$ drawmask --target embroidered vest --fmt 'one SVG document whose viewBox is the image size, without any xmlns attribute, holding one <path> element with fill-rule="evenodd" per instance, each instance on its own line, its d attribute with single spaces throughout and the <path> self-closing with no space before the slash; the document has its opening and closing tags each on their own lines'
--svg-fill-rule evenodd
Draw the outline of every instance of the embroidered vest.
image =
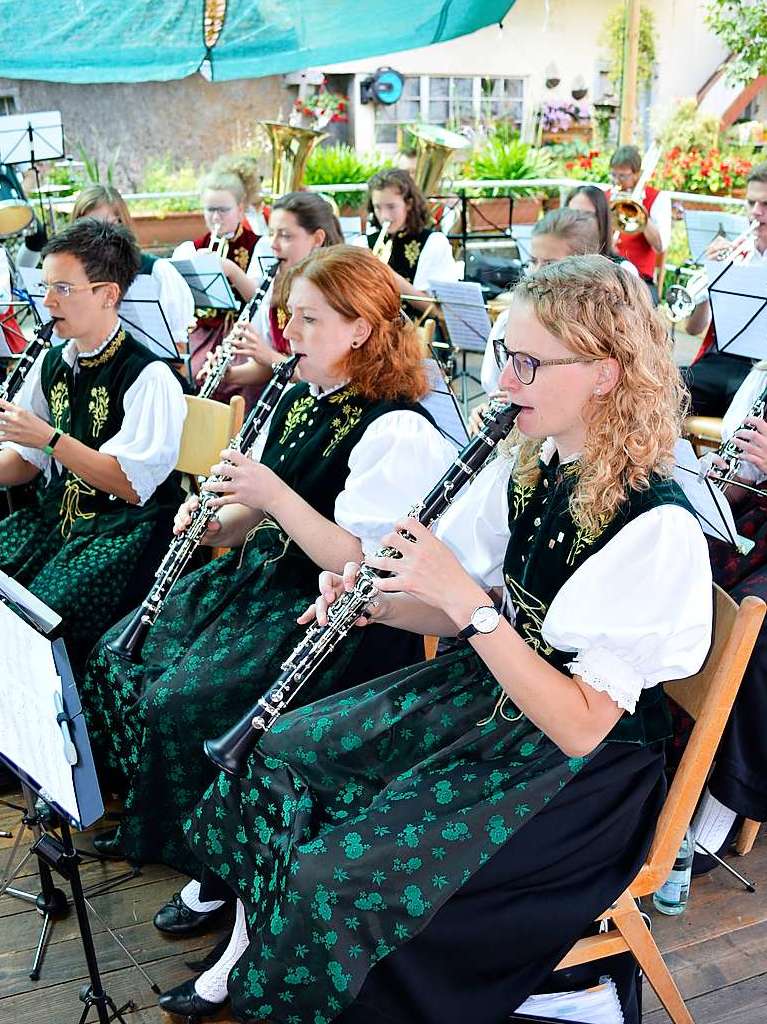
<svg viewBox="0 0 767 1024">
<path fill-rule="evenodd" d="M 587 559 L 601 549 L 628 523 L 639 515 L 660 505 L 671 504 L 691 509 L 676 481 L 654 478 L 647 491 L 632 491 L 619 511 L 597 536 L 591 536 L 575 524 L 570 513 L 569 500 L 577 478 L 577 463 L 560 468 L 555 457 L 552 465 L 541 465 L 542 475 L 537 485 L 524 487 L 512 478 L 509 485 L 509 512 L 510 538 L 504 562 L 504 578 L 516 611 L 515 629 L 534 650 L 562 672 L 575 654 L 556 650 L 541 636 L 541 627 L 551 603 L 562 586 Z M 624 714 L 607 737 L 609 741 L 647 744 L 671 736 L 670 722 L 663 687 L 659 685 L 642 690 L 634 714 Z"/>
<path fill-rule="evenodd" d="M 641 231 L 633 234 L 620 233 L 616 247 L 618 253 L 631 261 L 643 277 L 653 278 L 658 254 L 653 250 Z M 658 189 L 648 185 L 644 189 L 643 205 L 649 214 L 659 193 Z"/>
<path fill-rule="evenodd" d="M 415 235 L 400 232 L 391 236 L 392 244 L 391 256 L 388 263 L 391 269 L 412 283 L 416 273 L 419 259 L 428 238 L 432 233 L 432 229 L 428 228 Z M 380 229 L 373 234 L 366 235 L 370 250 L 374 248 L 380 233 Z"/>
<path fill-rule="evenodd" d="M 124 397 L 143 369 L 159 359 L 121 328 L 116 336 L 103 351 L 92 357 L 79 357 L 76 374 L 63 358 L 64 346 L 56 346 L 46 353 L 41 370 L 41 384 L 50 412 L 51 423 L 57 429 L 70 435 L 96 451 L 120 430 L 124 416 Z M 137 518 L 153 517 L 159 507 L 177 507 L 180 493 L 175 474 L 171 474 L 142 507 L 132 505 L 97 489 L 66 468 L 59 469 L 54 459 L 51 465 L 51 480 L 46 489 L 60 492 L 59 514 L 62 534 L 67 537 L 75 526 L 81 527 L 104 513 L 125 513 Z"/>
</svg>

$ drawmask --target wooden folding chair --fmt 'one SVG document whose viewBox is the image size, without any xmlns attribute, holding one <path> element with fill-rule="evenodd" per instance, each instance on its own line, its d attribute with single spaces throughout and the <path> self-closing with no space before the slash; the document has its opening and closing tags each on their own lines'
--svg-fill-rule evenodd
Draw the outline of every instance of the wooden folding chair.
<svg viewBox="0 0 767 1024">
<path fill-rule="evenodd" d="M 666 692 L 696 720 L 693 730 L 663 807 L 652 845 L 645 862 L 632 884 L 598 920 L 612 922 L 615 929 L 579 940 L 559 964 L 560 970 L 627 951 L 632 953 L 674 1024 L 695 1024 L 635 901 L 658 890 L 669 874 L 701 793 L 767 609 L 764 600 L 747 596 L 739 606 L 715 585 L 715 624 L 713 644 L 706 663 L 698 675 L 666 684 Z"/>
<path fill-rule="evenodd" d="M 690 441 L 697 456 L 701 457 L 707 450 L 718 448 L 722 440 L 722 419 L 717 417 L 701 416 L 688 416 L 684 421 L 683 433 Z"/>
<path fill-rule="evenodd" d="M 176 470 L 192 477 L 208 476 L 212 465 L 219 461 L 221 450 L 226 447 L 242 426 L 245 404 L 242 396 L 233 396 L 228 405 L 211 399 L 206 399 L 195 396 L 186 396 L 187 414 L 184 424 Z"/>
</svg>

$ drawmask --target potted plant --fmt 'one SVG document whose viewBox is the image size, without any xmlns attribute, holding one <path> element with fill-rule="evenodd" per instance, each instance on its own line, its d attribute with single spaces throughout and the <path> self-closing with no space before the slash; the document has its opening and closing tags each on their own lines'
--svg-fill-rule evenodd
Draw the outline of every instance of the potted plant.
<svg viewBox="0 0 767 1024">
<path fill-rule="evenodd" d="M 378 170 L 392 165 L 391 160 L 373 153 L 360 156 L 351 146 L 340 144 L 320 146 L 313 150 L 307 161 L 304 180 L 306 185 L 363 184 Z M 364 215 L 367 197 L 364 189 L 359 191 L 330 193 L 338 206 L 340 215 L 349 216 Z"/>
<path fill-rule="evenodd" d="M 712 195 L 730 195 L 736 197 L 745 195 L 746 179 L 752 168 L 752 160 L 737 154 L 724 153 L 716 148 L 705 151 L 694 148 L 684 151 L 677 145 L 666 153 L 653 178 L 653 185 L 667 190 Z M 697 203 L 692 208 L 699 210 L 707 207 Z M 712 205 L 711 209 L 719 209 L 720 205 Z"/>
<path fill-rule="evenodd" d="M 147 164 L 140 191 L 155 193 L 186 192 L 190 195 L 141 200 L 131 204 L 131 211 L 136 237 L 140 245 L 147 248 L 166 248 L 187 240 L 199 237 L 205 233 L 205 222 L 201 212 L 197 184 L 198 172 L 191 166 L 174 167 L 170 158 L 166 156 Z"/>
<path fill-rule="evenodd" d="M 500 138 L 491 137 L 481 148 L 474 152 L 465 164 L 463 172 L 466 178 L 479 181 L 532 179 L 552 176 L 553 162 L 549 155 L 518 140 L 504 141 Z M 487 186 L 471 190 L 468 194 L 472 201 L 469 212 L 471 231 L 490 231 L 507 226 L 510 194 L 514 200 L 512 218 L 514 223 L 533 223 L 539 218 L 542 208 L 542 196 L 545 190 L 536 186 L 494 187 Z"/>
<path fill-rule="evenodd" d="M 590 140 L 593 134 L 590 109 L 587 104 L 571 101 L 556 100 L 542 104 L 540 116 L 541 142 L 548 143 L 566 141 L 581 138 L 585 140 Z"/>
</svg>

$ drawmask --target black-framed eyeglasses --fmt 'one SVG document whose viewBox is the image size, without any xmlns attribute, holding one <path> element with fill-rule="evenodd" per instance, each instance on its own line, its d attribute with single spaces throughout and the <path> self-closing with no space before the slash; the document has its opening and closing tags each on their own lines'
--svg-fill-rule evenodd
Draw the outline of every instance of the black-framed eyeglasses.
<svg viewBox="0 0 767 1024">
<path fill-rule="evenodd" d="M 499 338 L 493 341 L 495 359 L 499 369 L 503 370 L 510 359 L 515 373 L 520 382 L 525 385 L 529 385 L 533 383 L 538 368 L 557 365 L 567 365 L 579 363 L 589 363 L 599 361 L 595 358 L 569 357 L 558 359 L 539 359 L 525 352 L 508 350 L 503 339 Z"/>
</svg>

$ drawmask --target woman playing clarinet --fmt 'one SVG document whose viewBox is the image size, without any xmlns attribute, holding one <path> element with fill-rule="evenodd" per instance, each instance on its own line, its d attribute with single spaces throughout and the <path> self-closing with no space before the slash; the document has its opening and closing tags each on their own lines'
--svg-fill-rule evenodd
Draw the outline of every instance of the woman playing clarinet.
<svg viewBox="0 0 767 1024">
<path fill-rule="evenodd" d="M 662 682 L 698 671 L 711 640 L 712 599 L 707 549 L 699 524 L 671 476 L 683 396 L 663 325 L 653 312 L 645 285 L 600 255 L 573 257 L 542 267 L 515 289 L 506 335 L 497 345 L 503 388 L 521 408 L 507 452 L 489 463 L 442 518 L 436 537 L 413 519 L 402 519 L 385 540 L 401 557 L 372 557 L 369 563 L 387 573 L 363 633 L 387 626 L 460 638 L 457 650 L 287 713 L 261 739 L 242 780 L 223 775 L 209 788 L 186 828 L 193 852 L 241 902 L 229 945 L 213 968 L 160 998 L 163 1009 L 199 1017 L 213 1012 L 230 995 L 236 1015 L 273 1021 L 405 1021 L 492 1024 L 507 1018 L 551 971 L 566 950 L 630 882 L 646 854 L 664 792 L 663 741 L 670 731 Z M 300 620 L 325 619 L 327 608 L 357 576 L 354 562 L 341 574 L 320 575 L 321 598 Z"/>
<path fill-rule="evenodd" d="M 296 617 L 313 595 L 318 567 L 338 571 L 348 559 L 374 549 L 401 509 L 418 498 L 424 478 L 438 477 L 455 454 L 418 403 L 427 391 L 415 330 L 400 317 L 398 294 L 392 273 L 369 253 L 348 245 L 321 249 L 292 269 L 285 336 L 299 359 L 297 384 L 284 394 L 251 456 L 229 453 L 212 471 L 230 479 L 215 486 L 219 516 L 204 542 L 233 549 L 177 583 L 144 644 L 141 664 L 130 664 L 106 647 L 122 631 L 119 626 L 104 638 L 91 659 L 81 693 L 101 775 L 125 795 L 125 813 L 117 836 L 104 842 L 139 861 L 161 861 L 183 870 L 196 864 L 183 839 L 182 823 L 214 773 L 201 751 L 209 732 L 222 731 L 265 691 L 297 637 Z M 401 666 L 422 656 L 423 642 L 388 631 L 352 644 L 318 680 L 319 691 L 342 689 L 375 673 L 380 665 Z M 164 930 L 181 931 L 191 919 L 180 896 Z M 177 512 L 176 532 L 184 532 L 197 499 L 191 499 Z"/>
</svg>

